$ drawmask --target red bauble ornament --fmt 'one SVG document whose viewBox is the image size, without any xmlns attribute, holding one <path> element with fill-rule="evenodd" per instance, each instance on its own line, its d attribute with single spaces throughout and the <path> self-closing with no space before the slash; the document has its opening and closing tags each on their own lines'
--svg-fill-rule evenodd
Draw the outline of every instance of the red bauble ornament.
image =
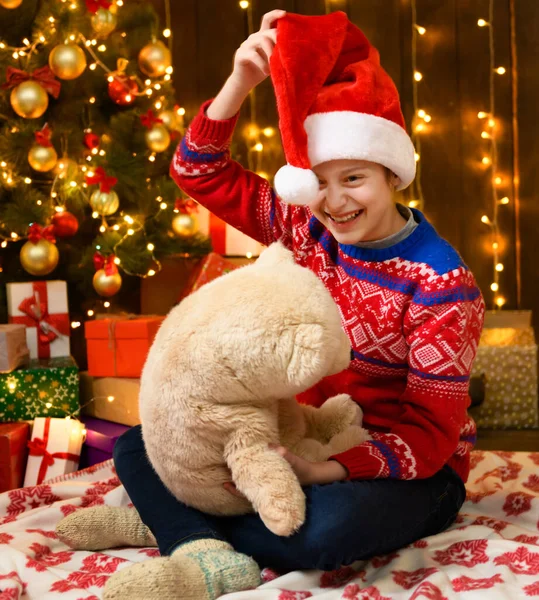
<svg viewBox="0 0 539 600">
<path fill-rule="evenodd" d="M 54 228 L 54 233 L 56 237 L 65 238 L 74 236 L 77 232 L 79 227 L 79 223 L 76 217 L 68 211 L 56 212 L 52 219 L 52 223 Z"/>
<path fill-rule="evenodd" d="M 135 79 L 126 76 L 116 75 L 112 82 L 109 82 L 108 91 L 110 98 L 117 104 L 121 106 L 128 106 L 133 104 L 136 100 L 136 95 L 139 91 L 138 85 Z"/>
<path fill-rule="evenodd" d="M 92 150 L 96 148 L 100 145 L 100 137 L 96 134 L 90 131 L 91 132 L 86 132 L 84 136 L 84 143 L 86 147 L 90 150 Z"/>
</svg>

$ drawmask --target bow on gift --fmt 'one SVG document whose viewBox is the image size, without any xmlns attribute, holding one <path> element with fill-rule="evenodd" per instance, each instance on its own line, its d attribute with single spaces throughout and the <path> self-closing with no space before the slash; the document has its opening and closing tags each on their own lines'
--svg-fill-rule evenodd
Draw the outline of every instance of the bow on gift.
<svg viewBox="0 0 539 600">
<path fill-rule="evenodd" d="M 49 124 L 45 124 L 45 126 L 39 131 L 35 132 L 35 139 L 37 144 L 44 147 L 51 147 L 52 143 L 51 141 L 52 131 L 48 125 Z"/>
<path fill-rule="evenodd" d="M 30 456 L 43 456 L 38 474 L 37 485 L 41 484 L 45 479 L 46 474 L 48 467 L 53 465 L 56 459 L 70 460 L 76 463 L 80 460 L 78 455 L 66 452 L 62 452 L 50 453 L 47 449 L 49 439 L 50 423 L 50 418 L 46 418 L 45 421 L 43 439 L 35 438 L 27 443 Z"/>
<path fill-rule="evenodd" d="M 94 267 L 96 271 L 104 269 L 107 276 L 115 275 L 118 271 L 117 267 L 114 261 L 116 257 L 112 254 L 105 257 L 104 255 L 99 252 L 96 252 L 93 257 Z"/>
<path fill-rule="evenodd" d="M 40 68 L 35 69 L 31 74 L 21 70 L 12 67 L 8 67 L 6 73 L 6 81 L 2 86 L 3 89 L 11 89 L 29 80 L 33 80 L 40 84 L 48 94 L 57 99 L 59 96 L 61 88 L 61 84 L 55 77 L 53 72 L 48 65 Z"/>
<path fill-rule="evenodd" d="M 47 281 L 32 282 L 33 295 L 26 298 L 18 305 L 18 310 L 25 315 L 11 317 L 11 322 L 37 328 L 38 358 L 50 358 L 50 344 L 59 337 L 63 337 L 69 335 L 69 321 L 66 314 L 58 314 L 50 315 L 48 311 Z"/>
<path fill-rule="evenodd" d="M 112 4 L 111 0 L 86 0 L 87 9 L 90 13 L 94 14 L 101 8 L 108 10 Z"/>
<path fill-rule="evenodd" d="M 175 207 L 173 208 L 183 214 L 187 214 L 191 215 L 198 212 L 198 203 L 191 199 L 187 199 L 177 198 L 175 202 Z"/>
<path fill-rule="evenodd" d="M 149 109 L 146 114 L 140 116 L 141 124 L 149 129 L 150 129 L 157 124 L 162 124 L 164 121 L 156 116 L 152 109 Z"/>
<path fill-rule="evenodd" d="M 89 176 L 86 176 L 86 183 L 90 185 L 100 184 L 100 191 L 104 193 L 109 193 L 116 184 L 118 180 L 114 177 L 108 177 L 103 167 L 98 167 L 93 175 Z"/>
<path fill-rule="evenodd" d="M 54 226 L 52 225 L 43 228 L 42 226 L 37 223 L 30 224 L 28 231 L 28 238 L 32 243 L 36 244 L 42 239 L 46 240 L 52 243 L 56 243 L 56 239 L 54 233 Z"/>
</svg>

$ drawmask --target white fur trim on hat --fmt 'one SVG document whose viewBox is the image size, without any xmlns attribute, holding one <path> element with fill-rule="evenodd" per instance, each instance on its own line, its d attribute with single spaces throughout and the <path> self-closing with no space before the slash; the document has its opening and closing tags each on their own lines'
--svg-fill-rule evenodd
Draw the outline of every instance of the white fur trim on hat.
<svg viewBox="0 0 539 600">
<path fill-rule="evenodd" d="M 308 155 L 311 165 L 314 166 L 331 160 L 348 159 L 364 160 L 380 164 L 387 167 L 400 178 L 401 183 L 396 189 L 404 189 L 414 180 L 416 169 L 415 152 L 413 144 L 407 133 L 402 127 L 390 120 L 370 114 L 347 111 L 335 111 L 331 112 L 310 114 L 305 120 L 304 125 L 308 138 Z"/>
<path fill-rule="evenodd" d="M 289 165 L 285 165 L 278 170 L 274 178 L 274 184 L 275 190 L 279 198 L 288 204 L 303 205 L 310 204 L 316 200 L 319 190 L 319 182 L 318 178 L 312 170 L 296 167 Z"/>
</svg>

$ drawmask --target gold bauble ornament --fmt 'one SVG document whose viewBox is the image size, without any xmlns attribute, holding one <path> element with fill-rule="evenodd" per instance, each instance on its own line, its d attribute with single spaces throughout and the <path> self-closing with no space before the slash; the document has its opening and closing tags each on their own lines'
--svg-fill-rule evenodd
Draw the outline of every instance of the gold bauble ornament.
<svg viewBox="0 0 539 600">
<path fill-rule="evenodd" d="M 36 243 L 29 241 L 24 244 L 20 252 L 20 260 L 23 267 L 28 273 L 37 276 L 44 276 L 52 272 L 57 266 L 59 258 L 59 252 L 56 245 L 45 239 L 41 239 Z"/>
<path fill-rule="evenodd" d="M 87 64 L 86 56 L 83 50 L 77 44 L 71 43 L 57 45 L 49 54 L 49 65 L 51 69 L 58 78 L 65 80 L 73 80 L 80 76 L 86 68 Z"/>
<path fill-rule="evenodd" d="M 116 294 L 120 289 L 122 285 L 122 279 L 119 273 L 117 272 L 111 275 L 107 275 L 105 269 L 100 269 L 94 274 L 93 281 L 93 287 L 98 294 L 105 297 L 110 297 Z"/>
<path fill-rule="evenodd" d="M 170 145 L 171 140 L 169 132 L 164 125 L 159 124 L 154 126 L 146 132 L 145 136 L 146 142 L 150 150 L 157 153 L 165 151 Z"/>
<path fill-rule="evenodd" d="M 33 119 L 41 117 L 47 109 L 49 104 L 49 99 L 46 91 L 40 84 L 33 80 L 29 80 L 20 84 L 12 90 L 10 98 L 11 105 L 14 111 L 20 116 L 27 119 Z"/>
<path fill-rule="evenodd" d="M 22 3 L 23 0 L 0 0 L 0 6 L 6 9 L 15 9 L 19 7 Z"/>
<path fill-rule="evenodd" d="M 173 218 L 172 223 L 172 228 L 175 234 L 179 236 L 184 238 L 191 237 L 197 233 L 199 228 L 197 216 L 193 215 L 194 214 L 180 213 Z"/>
<path fill-rule="evenodd" d="M 168 68 L 171 66 L 172 58 L 170 50 L 166 47 L 164 43 L 160 41 L 155 41 L 143 47 L 139 54 L 138 59 L 139 67 L 143 73 L 150 77 L 157 77 L 164 76 Z"/>
<path fill-rule="evenodd" d="M 117 25 L 117 16 L 105 8 L 99 8 L 95 14 L 91 17 L 91 23 L 94 30 L 98 35 L 98 37 L 104 38 L 114 31 Z"/>
<path fill-rule="evenodd" d="M 170 131 L 177 131 L 180 127 L 180 120 L 176 112 L 172 110 L 166 110 L 158 113 L 158 118 L 163 121 L 163 125 Z"/>
<path fill-rule="evenodd" d="M 66 181 L 70 181 L 76 179 L 78 172 L 79 168 L 77 163 L 73 160 L 69 158 L 63 157 L 57 163 L 55 167 L 53 172 L 58 178 Z"/>
<path fill-rule="evenodd" d="M 113 190 L 108 192 L 104 192 L 98 189 L 99 190 L 94 191 L 90 198 L 90 204 L 93 210 L 102 216 L 108 216 L 113 214 L 118 210 L 120 202 L 117 193 Z"/>
<path fill-rule="evenodd" d="M 56 166 L 58 158 L 56 151 L 52 146 L 48 147 L 36 144 L 30 149 L 28 156 L 28 161 L 33 170 L 40 172 L 48 172 Z"/>
</svg>

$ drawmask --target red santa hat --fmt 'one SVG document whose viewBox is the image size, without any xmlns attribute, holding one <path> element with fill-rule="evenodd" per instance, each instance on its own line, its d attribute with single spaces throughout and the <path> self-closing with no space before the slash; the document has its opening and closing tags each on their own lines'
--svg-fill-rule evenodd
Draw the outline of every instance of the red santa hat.
<svg viewBox="0 0 539 600">
<path fill-rule="evenodd" d="M 316 199 L 319 187 L 318 180 L 311 168 L 326 161 L 338 159 L 358 159 L 377 163 L 387 167 L 400 178 L 401 182 L 397 189 L 404 189 L 414 180 L 416 168 L 415 154 L 412 142 L 406 131 L 397 90 L 392 80 L 380 64 L 378 51 L 371 45 L 361 30 L 351 23 L 344 12 L 336 12 L 322 16 L 308 16 L 288 14 L 277 22 L 277 41 L 270 63 L 271 75 L 276 95 L 281 135 L 287 164 L 278 171 L 274 181 L 277 194 L 283 201 L 293 204 L 309 204 Z"/>
</svg>

